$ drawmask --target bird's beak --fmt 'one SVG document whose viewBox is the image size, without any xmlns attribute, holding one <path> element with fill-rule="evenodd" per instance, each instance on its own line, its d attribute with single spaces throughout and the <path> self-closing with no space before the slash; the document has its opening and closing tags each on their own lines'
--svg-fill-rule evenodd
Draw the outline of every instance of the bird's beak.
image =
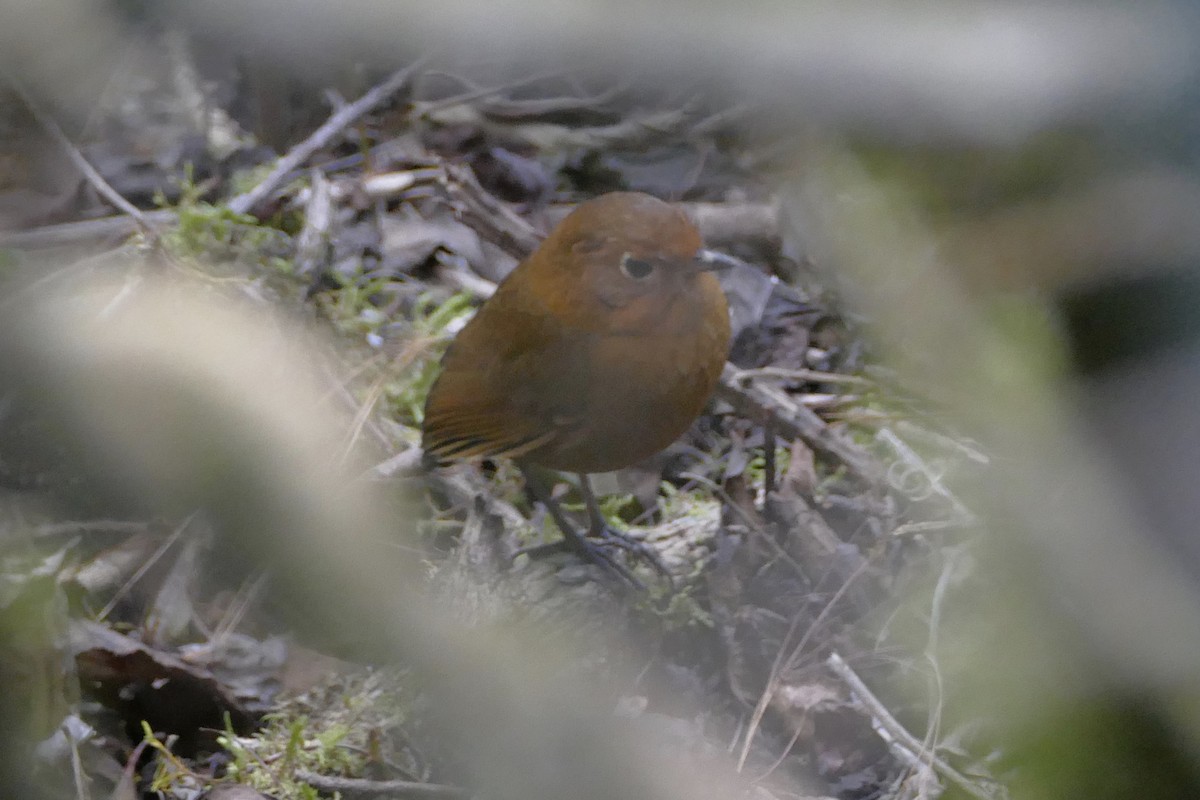
<svg viewBox="0 0 1200 800">
<path fill-rule="evenodd" d="M 693 262 L 697 271 L 703 272 L 729 269 L 739 264 L 738 260 L 731 256 L 702 247 L 697 253 Z"/>
</svg>

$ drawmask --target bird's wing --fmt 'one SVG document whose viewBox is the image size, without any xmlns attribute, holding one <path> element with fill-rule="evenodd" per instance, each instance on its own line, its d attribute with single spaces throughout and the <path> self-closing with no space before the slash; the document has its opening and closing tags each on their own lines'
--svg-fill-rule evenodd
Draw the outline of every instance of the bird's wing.
<svg viewBox="0 0 1200 800">
<path fill-rule="evenodd" d="M 501 457 L 518 458 L 547 444 L 557 437 L 557 432 L 552 429 L 538 431 L 531 426 L 516 427 L 495 413 L 487 413 L 478 417 L 456 416 L 427 429 L 423 444 L 425 451 L 440 461 L 474 457 Z"/>
<path fill-rule="evenodd" d="M 423 448 L 439 460 L 473 457 L 520 457 L 546 447 L 575 429 L 583 416 L 586 375 L 581 373 L 586 361 L 579 356 L 577 343 L 543 315 L 524 312 L 520 303 L 486 304 L 458 335 L 443 359 L 443 370 L 427 398 L 423 428 Z"/>
</svg>

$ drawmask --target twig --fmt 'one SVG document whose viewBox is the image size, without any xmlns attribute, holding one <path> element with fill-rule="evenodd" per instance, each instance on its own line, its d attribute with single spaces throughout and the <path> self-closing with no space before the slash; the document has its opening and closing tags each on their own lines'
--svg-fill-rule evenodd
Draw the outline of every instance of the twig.
<svg viewBox="0 0 1200 800">
<path fill-rule="evenodd" d="M 860 376 L 801 368 L 763 367 L 759 368 L 739 370 L 735 376 L 737 380 L 746 381 L 757 378 L 768 378 L 825 383 L 839 383 L 867 387 L 876 385 L 874 381 Z"/>
<path fill-rule="evenodd" d="M 831 412 L 839 408 L 849 406 L 861 402 L 861 396 L 850 394 L 810 393 L 801 393 L 794 396 L 797 402 L 806 407 L 813 410 L 823 410 L 827 412 Z"/>
<path fill-rule="evenodd" d="M 482 187 L 468 168 L 447 164 L 445 168 L 447 174 L 446 189 L 457 217 L 466 225 L 476 230 L 479 234 L 519 260 L 523 259 L 536 249 L 542 238 L 527 222 Z"/>
<path fill-rule="evenodd" d="M 978 524 L 978 519 L 974 517 L 963 519 L 930 520 L 906 522 L 893 529 L 888 535 L 892 539 L 928 533 L 935 533 L 950 530 L 960 530 L 969 528 L 974 525 Z"/>
<path fill-rule="evenodd" d="M 469 88 L 466 92 L 435 100 L 417 101 L 413 104 L 414 118 L 427 118 L 438 111 L 460 105 L 467 105 L 477 100 L 484 100 L 555 76 L 558 71 L 546 71 L 495 87 L 481 87 L 463 77 L 438 71 L 434 74 L 450 78 Z M 508 105 L 514 105 L 522 109 L 530 108 L 540 110 L 541 106 L 534 105 L 553 101 L 532 99 L 521 101 L 508 101 Z M 576 98 L 564 98 L 580 104 L 591 98 L 584 99 Z M 551 110 L 561 110 L 553 106 Z"/>
<path fill-rule="evenodd" d="M 305 207 L 305 220 L 304 225 L 296 241 L 295 258 L 295 273 L 302 276 L 312 275 L 328 264 L 331 250 L 330 234 L 333 216 L 333 209 L 330 184 L 320 170 L 314 169 L 311 173 L 311 192 Z"/>
<path fill-rule="evenodd" d="M 403 374 L 430 348 L 431 340 L 426 337 L 419 336 L 410 339 L 403 349 L 391 359 L 386 369 L 383 370 L 372 384 L 365 399 L 358 404 L 354 417 L 347 434 L 340 461 L 344 463 L 349 460 L 364 429 L 368 425 L 373 409 L 384 395 L 388 374 Z"/>
<path fill-rule="evenodd" d="M 82 764 L 82 759 L 79 750 L 79 742 L 72 736 L 68 727 L 64 725 L 61 729 L 65 736 L 69 746 L 72 776 L 77 800 L 90 800 L 91 796 L 89 789 L 91 783 Z"/>
<path fill-rule="evenodd" d="M 607 125 L 573 128 L 564 125 L 541 122 L 527 122 L 511 123 L 494 120 L 483 109 L 468 105 L 457 105 L 437 111 L 426 110 L 425 114 L 431 121 L 444 124 L 467 124 L 477 126 L 486 131 L 502 131 L 507 138 L 519 141 L 541 150 L 559 151 L 575 148 L 602 148 L 643 146 L 686 129 L 691 116 L 687 110 L 671 110 L 652 113 Z"/>
<path fill-rule="evenodd" d="M 877 439 L 888 444 L 897 456 L 897 461 L 893 462 L 888 472 L 889 481 L 897 491 L 904 491 L 901 473 L 906 471 L 920 476 L 927 484 L 927 494 L 936 494 L 947 501 L 957 516 L 962 519 L 969 519 L 973 516 L 970 511 L 943 483 L 944 472 L 936 469 L 919 456 L 908 444 L 888 428 L 884 427 L 875 432 Z M 914 497 L 914 492 L 905 492 Z"/>
<path fill-rule="evenodd" d="M 998 793 L 986 791 L 929 749 L 897 720 L 838 653 L 834 652 L 829 655 L 826 662 L 830 669 L 844 682 L 871 717 L 873 727 L 897 757 L 917 769 L 931 766 L 970 795 L 981 800 L 996 800 Z"/>
<path fill-rule="evenodd" d="M 409 84 L 419 68 L 425 63 L 425 59 L 419 59 L 412 64 L 394 73 L 384 81 L 371 88 L 357 100 L 337 110 L 308 137 L 279 159 L 273 170 L 254 188 L 229 200 L 229 208 L 238 213 L 250 213 L 281 185 L 284 178 L 361 117 L 373 110 Z"/>
<path fill-rule="evenodd" d="M 46 538 L 62 536 L 71 536 L 83 534 L 101 534 L 110 533 L 124 536 L 148 532 L 151 528 L 151 524 L 143 521 L 98 520 L 68 521 L 38 525 L 33 531 L 33 535 L 38 538 Z"/>
<path fill-rule="evenodd" d="M 397 476 L 408 477 L 414 477 L 422 474 L 422 460 L 423 452 L 419 446 L 411 446 L 375 465 L 364 474 L 371 479 L 389 479 Z"/>
<path fill-rule="evenodd" d="M 371 200 L 389 199 L 406 196 L 413 188 L 421 185 L 437 183 L 445 179 L 444 171 L 439 167 L 422 167 L 420 168 L 375 174 L 363 174 L 351 180 L 338 180 L 330 182 L 329 189 L 330 200 L 334 205 L 363 196 Z M 311 186 L 298 190 L 293 200 L 296 206 L 302 207 L 312 202 L 314 191 Z M 323 165 L 312 169 L 326 175 L 328 165 Z M 302 173 L 298 172 L 286 180 L 298 177 Z"/>
<path fill-rule="evenodd" d="M 157 239 L 159 234 L 157 226 L 140 210 L 123 197 L 107 181 L 90 163 L 69 139 L 57 123 L 26 90 L 21 82 L 5 68 L 0 66 L 0 70 L 11 87 L 21 98 L 33 116 L 63 149 L 71 160 L 97 192 L 123 213 L 134 220 L 138 226 L 147 237 Z"/>
<path fill-rule="evenodd" d="M 930 602 L 929 629 L 924 655 L 930 667 L 930 697 L 934 698 L 934 702 L 929 710 L 929 722 L 924 744 L 930 751 L 940 735 L 945 701 L 944 681 L 940 664 L 937 656 L 942 617 L 947 593 L 957 565 L 955 560 L 947 558 L 944 563 Z"/>
<path fill-rule="evenodd" d="M 867 451 L 835 431 L 816 414 L 791 398 L 778 388 L 753 382 L 746 386 L 741 385 L 740 370 L 727 363 L 716 393 L 720 398 L 730 403 L 739 414 L 762 423 L 769 417 L 774 418 L 778 432 L 790 437 L 798 437 L 816 451 L 839 460 L 852 473 L 873 486 L 881 482 L 886 474 L 883 466 Z"/>
<path fill-rule="evenodd" d="M 102 622 L 137 583 L 175 544 L 181 537 L 199 512 L 194 511 L 179 524 L 175 529 L 159 546 L 154 552 L 117 591 L 95 618 Z"/>
<path fill-rule="evenodd" d="M 449 286 L 453 291 L 458 292 L 464 291 L 481 299 L 485 299 L 494 294 L 497 287 L 496 283 L 480 276 L 469 268 L 459 264 L 442 263 L 441 267 L 438 271 L 438 278 Z M 443 260 L 439 258 L 440 264 Z"/>
<path fill-rule="evenodd" d="M 780 212 L 776 203 L 746 202 L 688 202 L 680 204 L 701 230 L 705 240 L 710 246 L 725 247 L 735 243 L 741 247 L 750 246 L 761 252 L 777 253 L 781 247 Z"/>
<path fill-rule="evenodd" d="M 806 616 L 801 613 L 794 615 L 788 631 L 781 642 L 769 675 L 767 684 L 754 710 L 737 764 L 737 771 L 741 771 L 746 763 L 754 737 L 770 703 L 781 682 L 785 670 L 796 666 L 806 645 L 848 590 L 850 586 L 869 566 L 869 562 L 864 559 L 857 569 L 849 576 L 825 604 L 788 655 L 784 654 L 800 622 Z"/>
<path fill-rule="evenodd" d="M 66 246 L 110 238 L 123 238 L 138 230 L 139 224 L 137 220 L 125 215 L 119 215 L 90 220 L 47 225 L 25 231 L 9 232 L 0 232 L 0 247 L 24 250 Z M 155 227 L 171 225 L 177 218 L 176 214 L 168 209 L 141 213 L 141 217 Z"/>
<path fill-rule="evenodd" d="M 384 795 L 396 795 L 417 798 L 469 798 L 473 794 L 464 788 L 447 785 L 397 780 L 388 780 L 378 781 L 321 775 L 303 770 L 297 770 L 296 778 L 322 792 L 339 792 L 346 796 L 374 797 Z"/>
<path fill-rule="evenodd" d="M 976 443 L 960 438 L 953 437 L 920 426 L 908 419 L 899 419 L 896 424 L 897 431 L 909 440 L 918 439 L 967 458 L 974 462 L 985 466 L 991 463 L 990 457 L 980 449 Z"/>
<path fill-rule="evenodd" d="M 704 475 L 683 471 L 679 476 L 693 483 L 705 486 L 722 501 L 724 509 L 734 514 L 747 531 L 759 537 L 764 545 L 772 551 L 772 557 L 781 560 L 798 575 L 802 575 L 804 571 L 801 565 L 775 538 L 764 531 L 760 520 L 755 519 L 733 499 L 723 486 Z"/>
</svg>

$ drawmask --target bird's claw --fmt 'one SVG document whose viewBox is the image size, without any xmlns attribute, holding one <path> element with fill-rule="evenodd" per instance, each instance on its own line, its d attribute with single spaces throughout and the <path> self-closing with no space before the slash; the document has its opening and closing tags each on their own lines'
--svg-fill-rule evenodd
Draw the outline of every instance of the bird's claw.
<svg viewBox="0 0 1200 800">
<path fill-rule="evenodd" d="M 645 590 L 645 585 L 615 555 L 614 550 L 622 550 L 649 563 L 654 569 L 670 581 L 672 577 L 655 550 L 637 539 L 606 525 L 600 531 L 589 531 L 587 536 L 572 530 L 568 533 L 564 531 L 564 538 L 556 542 L 521 548 L 514 553 L 514 557 L 523 554 L 535 558 L 566 551 L 570 552 L 617 575 L 621 580 L 638 589 Z"/>
<path fill-rule="evenodd" d="M 605 524 L 600 530 L 590 530 L 586 541 L 599 540 L 598 544 L 618 548 L 650 564 L 655 570 L 670 581 L 671 575 L 655 549 L 644 542 Z"/>
</svg>

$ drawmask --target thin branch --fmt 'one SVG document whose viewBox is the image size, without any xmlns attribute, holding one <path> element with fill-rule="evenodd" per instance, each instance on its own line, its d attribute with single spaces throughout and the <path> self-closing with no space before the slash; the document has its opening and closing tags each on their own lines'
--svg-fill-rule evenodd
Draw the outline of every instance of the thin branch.
<svg viewBox="0 0 1200 800">
<path fill-rule="evenodd" d="M 107 239 L 123 239 L 138 230 L 140 224 L 138 220 L 123 214 L 90 220 L 52 224 L 24 231 L 0 232 L 0 247 L 22 250 L 28 250 L 72 245 Z M 178 216 L 168 209 L 140 213 L 142 218 L 155 227 L 172 225 Z"/>
<path fill-rule="evenodd" d="M 537 248 L 543 238 L 527 222 L 480 185 L 470 170 L 457 165 L 446 164 L 446 179 L 445 187 L 456 215 L 463 223 L 476 230 L 480 235 L 517 259 L 522 260 Z"/>
<path fill-rule="evenodd" d="M 70 140 L 50 114 L 28 93 L 21 82 L 5 68 L 0 66 L 0 70 L 11 87 L 20 97 L 36 120 L 62 148 L 70 159 L 99 194 L 124 214 L 133 219 L 147 237 L 157 239 L 159 235 L 158 228 L 145 214 L 116 191 L 108 182 L 90 163 Z"/>
<path fill-rule="evenodd" d="M 765 378 L 826 383 L 839 383 L 851 385 L 869 387 L 877 385 L 873 380 L 860 376 L 801 368 L 761 367 L 757 368 L 740 370 L 733 376 L 736 380 L 743 381 L 759 378 Z"/>
<path fill-rule="evenodd" d="M 912 491 L 905 492 L 916 499 L 922 499 L 930 494 L 936 494 L 947 501 L 956 515 L 963 520 L 971 519 L 973 515 L 970 511 L 944 483 L 945 469 L 939 469 L 923 459 L 902 439 L 887 427 L 882 427 L 876 433 L 876 439 L 889 445 L 896 456 L 888 471 L 888 481 L 898 491 L 904 491 L 905 477 L 912 475 L 918 476 L 923 485 L 923 495 L 919 496 Z"/>
<path fill-rule="evenodd" d="M 174 530 L 119 589 L 104 607 L 96 616 L 97 621 L 103 621 L 119 603 L 146 574 L 175 544 L 182 536 L 198 513 L 194 511 L 179 524 Z"/>
<path fill-rule="evenodd" d="M 807 643 L 824 622 L 855 580 L 870 566 L 868 561 L 864 560 L 831 597 L 801 637 L 796 645 L 785 658 L 784 653 L 804 616 L 800 611 L 793 617 L 789 630 L 781 642 L 769 675 L 767 684 L 754 711 L 748 727 L 741 754 L 737 763 L 737 769 L 740 773 L 747 760 L 754 737 L 770 703 L 782 680 L 785 670 L 795 667 Z"/>
<path fill-rule="evenodd" d="M 319 169 L 313 169 L 311 173 L 311 190 L 305 204 L 304 225 L 296 240 L 295 253 L 295 271 L 297 275 L 311 276 L 328 265 L 332 249 L 331 242 L 331 230 L 334 217 L 330 183 Z"/>
<path fill-rule="evenodd" d="M 38 525 L 33 532 L 34 537 L 43 538 L 66 536 L 104 534 L 115 534 L 125 536 L 148 532 L 152 527 L 150 523 L 142 521 L 129 521 L 98 519 L 82 521 L 67 521 Z"/>
<path fill-rule="evenodd" d="M 826 664 L 847 686 L 872 718 L 873 727 L 897 757 L 917 769 L 931 766 L 971 796 L 980 800 L 993 800 L 1002 795 L 998 792 L 985 790 L 933 752 L 899 722 L 836 651 L 828 656 Z"/>
<path fill-rule="evenodd" d="M 357 100 L 337 110 L 308 137 L 293 148 L 277 162 L 273 170 L 255 188 L 233 198 L 228 205 L 230 209 L 238 213 L 250 213 L 280 186 L 286 177 L 363 116 L 370 112 L 407 87 L 426 59 L 419 59 L 412 64 L 396 72 L 369 90 Z"/>
<path fill-rule="evenodd" d="M 303 770 L 298 770 L 295 777 L 322 792 L 338 792 L 345 796 L 370 797 L 392 795 L 413 798 L 446 798 L 452 800 L 470 798 L 473 794 L 464 788 L 447 785 L 397 780 L 387 780 L 379 781 L 321 775 Z"/>
<path fill-rule="evenodd" d="M 730 403 L 739 414 L 763 424 L 769 416 L 774 419 L 777 430 L 788 437 L 799 438 L 819 453 L 832 457 L 844 464 L 849 471 L 872 486 L 880 485 L 885 475 L 884 467 L 866 450 L 833 429 L 815 413 L 794 400 L 780 389 L 755 382 L 743 387 L 738 368 L 726 363 L 716 395 Z"/>
<path fill-rule="evenodd" d="M 495 87 L 481 87 L 464 77 L 441 72 L 435 73 L 452 79 L 469 88 L 464 93 L 434 100 L 414 102 L 414 117 L 425 118 L 439 111 L 459 105 L 467 105 L 479 100 L 486 100 L 545 79 L 556 77 L 558 70 L 542 72 Z M 540 109 L 535 103 L 555 102 L 543 100 L 527 100 L 525 101 L 507 101 L 521 109 L 527 108 Z M 566 98 L 581 104 L 586 99 Z"/>
</svg>

